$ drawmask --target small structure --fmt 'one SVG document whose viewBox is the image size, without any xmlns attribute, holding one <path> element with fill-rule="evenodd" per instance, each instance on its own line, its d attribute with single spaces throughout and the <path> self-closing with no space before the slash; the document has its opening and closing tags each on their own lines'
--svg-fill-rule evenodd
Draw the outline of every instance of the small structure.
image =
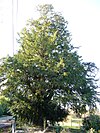
<svg viewBox="0 0 100 133">
<path fill-rule="evenodd" d="M 0 117 L 0 128 L 11 127 L 12 127 L 12 133 L 15 133 L 15 118 L 14 120 L 13 116 L 2 116 L 4 117 Z"/>
</svg>

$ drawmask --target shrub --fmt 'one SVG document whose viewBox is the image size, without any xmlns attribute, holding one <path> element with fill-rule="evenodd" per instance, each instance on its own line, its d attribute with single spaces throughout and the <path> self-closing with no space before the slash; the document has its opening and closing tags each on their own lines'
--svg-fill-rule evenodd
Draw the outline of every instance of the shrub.
<svg viewBox="0 0 100 133">
<path fill-rule="evenodd" d="M 84 117 L 83 124 L 83 128 L 87 131 L 91 130 L 89 129 L 94 129 L 97 133 L 100 129 L 100 116 L 96 115 L 91 115 L 89 116 L 85 118 Z"/>
<path fill-rule="evenodd" d="M 8 100 L 9 102 L 8 98 L 7 98 L 4 96 L 0 96 L 0 116 L 4 115 L 8 115 L 9 113 L 8 104 Z"/>
</svg>

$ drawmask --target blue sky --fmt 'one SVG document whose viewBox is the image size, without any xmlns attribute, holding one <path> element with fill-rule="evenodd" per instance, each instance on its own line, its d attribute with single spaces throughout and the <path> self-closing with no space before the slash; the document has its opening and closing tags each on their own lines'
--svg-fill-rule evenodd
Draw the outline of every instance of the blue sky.
<svg viewBox="0 0 100 133">
<path fill-rule="evenodd" d="M 80 46 L 80 48 L 78 51 L 80 56 L 81 55 L 84 61 L 90 61 L 96 63 L 97 67 L 100 68 L 100 63 L 99 59 L 100 55 L 100 48 L 99 50 L 100 44 L 100 0 L 18 0 L 18 9 L 17 6 L 17 0 L 14 0 L 14 19 L 15 33 L 21 30 L 21 28 L 25 26 L 26 20 L 32 17 L 35 18 L 36 16 L 36 6 L 39 4 L 52 4 L 54 7 L 55 11 L 58 11 L 62 13 L 62 14 L 69 23 L 68 26 L 68 28 L 72 35 L 72 44 L 75 46 Z M 7 55 L 7 54 L 11 54 L 13 53 L 12 42 L 12 0 L 0 0 L 0 58 Z M 15 52 L 17 48 L 16 42 L 15 43 Z M 15 39 L 16 38 L 16 34 L 15 35 Z"/>
</svg>

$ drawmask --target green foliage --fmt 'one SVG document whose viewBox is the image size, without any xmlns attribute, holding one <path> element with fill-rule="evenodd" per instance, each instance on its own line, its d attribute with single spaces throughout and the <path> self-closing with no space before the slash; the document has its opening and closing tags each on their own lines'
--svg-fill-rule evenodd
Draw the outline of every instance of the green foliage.
<svg viewBox="0 0 100 133">
<path fill-rule="evenodd" d="M 34 19 L 29 20 L 26 26 L 19 35 L 19 39 L 20 47 L 17 54 L 12 57 L 8 56 L 1 60 L 0 69 L 0 87 L 4 86 L 7 88 L 2 92 L 5 96 L 9 97 L 10 101 L 10 109 L 13 115 L 25 122 L 30 122 L 39 125 L 43 125 L 44 118 L 48 119 L 51 121 L 58 121 L 63 119 L 68 113 L 65 113 L 65 108 L 66 106 L 76 111 L 77 113 L 82 112 L 83 107 L 85 109 L 86 105 L 95 107 L 95 103 L 98 99 L 96 89 L 97 87 L 94 73 L 96 72 L 96 67 L 94 63 L 84 63 L 81 58 L 77 53 L 76 49 L 71 45 L 71 36 L 67 28 L 68 23 L 65 20 L 63 16 L 59 13 L 54 12 L 52 5 L 44 5 L 37 8 L 40 12 L 40 17 L 36 20 L 32 20 Z"/>
<path fill-rule="evenodd" d="M 96 115 L 91 115 L 89 116 L 85 118 L 84 117 L 83 124 L 83 128 L 87 131 L 88 131 L 92 128 L 96 131 L 98 132 L 100 129 L 100 116 Z"/>
<path fill-rule="evenodd" d="M 5 115 L 11 114 L 9 112 L 9 106 L 8 102 L 9 102 L 8 98 L 4 97 L 5 96 L 0 96 L 0 116 Z"/>
<path fill-rule="evenodd" d="M 50 102 L 48 105 L 48 106 L 44 112 L 45 112 L 48 120 L 51 120 L 49 121 L 53 124 L 56 122 L 54 121 L 58 122 L 63 120 L 63 118 L 64 118 L 68 115 L 68 111 L 63 108 L 59 105 L 58 105 L 55 103 Z M 52 114 L 53 114 L 53 115 L 52 116 Z"/>
</svg>

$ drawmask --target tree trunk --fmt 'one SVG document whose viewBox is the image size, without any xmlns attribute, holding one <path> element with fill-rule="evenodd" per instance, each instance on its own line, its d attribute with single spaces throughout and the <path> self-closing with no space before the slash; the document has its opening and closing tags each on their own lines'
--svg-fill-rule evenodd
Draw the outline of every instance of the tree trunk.
<svg viewBox="0 0 100 133">
<path fill-rule="evenodd" d="M 45 117 L 44 117 L 43 121 L 43 125 L 44 131 L 46 128 L 46 124 L 47 122 Z"/>
</svg>

